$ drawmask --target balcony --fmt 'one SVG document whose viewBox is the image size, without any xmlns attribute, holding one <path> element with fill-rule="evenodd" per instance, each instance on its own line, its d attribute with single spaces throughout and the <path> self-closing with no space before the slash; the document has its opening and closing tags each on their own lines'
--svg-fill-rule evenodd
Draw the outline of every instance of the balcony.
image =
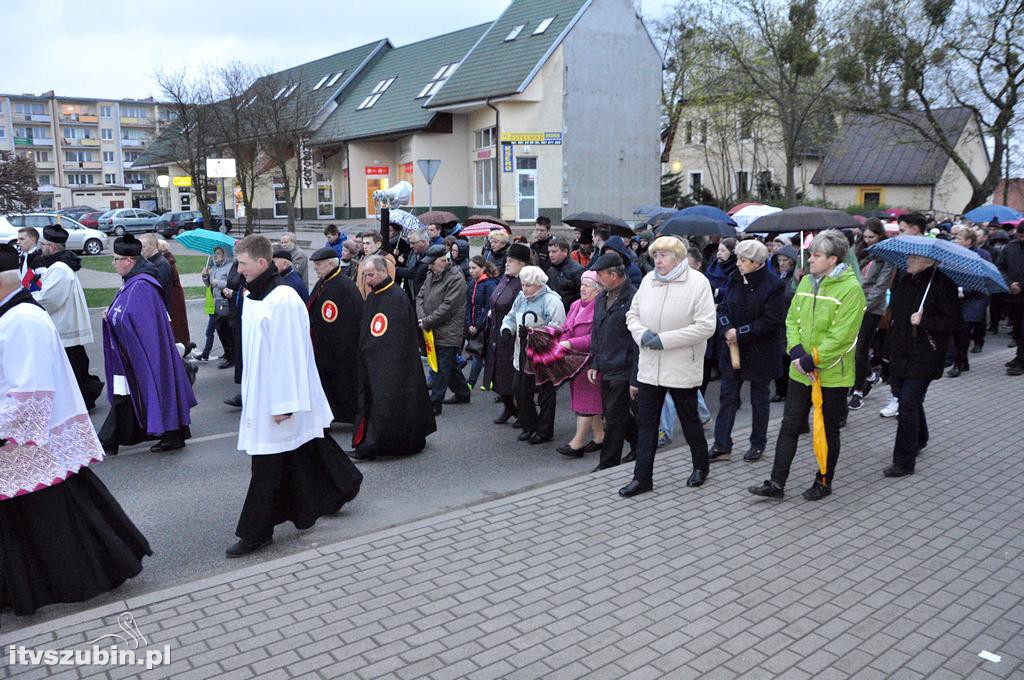
<svg viewBox="0 0 1024 680">
<path fill-rule="evenodd" d="M 120 124 L 123 125 L 138 127 L 152 127 L 156 124 L 154 118 L 144 117 L 126 117 L 122 116 L 120 119 Z"/>
<path fill-rule="evenodd" d="M 80 147 L 91 146 L 99 146 L 99 140 L 91 137 L 79 138 L 71 138 L 63 137 L 63 146 L 76 146 Z"/>
<path fill-rule="evenodd" d="M 102 163 L 94 161 L 66 161 L 62 164 L 65 171 L 77 171 L 81 170 L 88 171 L 97 171 L 102 169 Z"/>
<path fill-rule="evenodd" d="M 98 116 L 94 114 L 74 113 L 61 115 L 58 120 L 62 123 L 98 124 Z"/>
<path fill-rule="evenodd" d="M 52 116 L 45 114 L 34 114 L 14 113 L 13 120 L 17 122 L 35 122 L 50 123 L 52 120 Z"/>
<path fill-rule="evenodd" d="M 148 142 L 148 140 L 136 139 L 122 139 L 121 143 L 123 147 L 133 147 L 140 148 L 145 146 Z"/>
</svg>

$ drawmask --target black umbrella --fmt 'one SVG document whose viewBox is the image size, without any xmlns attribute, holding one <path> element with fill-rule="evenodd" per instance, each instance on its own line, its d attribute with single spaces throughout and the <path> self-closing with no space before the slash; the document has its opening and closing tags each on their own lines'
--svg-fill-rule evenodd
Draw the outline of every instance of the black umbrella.
<svg viewBox="0 0 1024 680">
<path fill-rule="evenodd" d="M 672 235 L 684 237 L 699 236 L 735 236 L 735 229 L 720 221 L 697 215 L 676 215 L 663 223 L 656 231 L 659 236 L 666 235 Z"/>
<path fill-rule="evenodd" d="M 590 212 L 577 212 L 562 219 L 562 222 L 581 229 L 593 229 L 603 226 L 607 227 L 612 235 L 617 235 L 626 238 L 632 238 L 635 234 L 634 230 L 623 220 L 605 214 Z"/>
<path fill-rule="evenodd" d="M 645 224 L 648 227 L 652 229 L 656 229 L 670 219 L 678 214 L 679 210 L 670 210 L 668 211 L 664 211 L 657 213 L 651 215 Z"/>
<path fill-rule="evenodd" d="M 779 233 L 807 231 L 819 231 L 830 229 L 856 228 L 860 226 L 859 222 L 851 215 L 843 211 L 814 207 L 798 206 L 760 217 L 749 224 L 745 231 L 749 233 Z"/>
</svg>

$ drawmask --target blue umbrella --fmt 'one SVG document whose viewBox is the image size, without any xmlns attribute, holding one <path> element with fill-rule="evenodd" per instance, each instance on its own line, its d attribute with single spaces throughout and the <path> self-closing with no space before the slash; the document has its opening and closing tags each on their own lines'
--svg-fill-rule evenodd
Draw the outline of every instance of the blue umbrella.
<svg viewBox="0 0 1024 680">
<path fill-rule="evenodd" d="M 994 217 L 1001 222 L 1007 222 L 1020 219 L 1022 216 L 1019 212 L 1009 207 L 1000 205 L 988 204 L 976 208 L 964 214 L 964 218 L 976 223 L 991 222 Z"/>
<path fill-rule="evenodd" d="M 959 286 L 965 289 L 988 293 L 1009 292 L 1000 272 L 996 266 L 982 258 L 974 252 L 952 242 L 943 240 L 920 236 L 899 236 L 894 238 L 887 239 L 869 248 L 867 252 L 893 264 L 904 271 L 907 267 L 906 263 L 908 255 L 919 255 L 936 261 L 938 268 Z"/>
<path fill-rule="evenodd" d="M 189 249 L 197 251 L 211 256 L 216 246 L 224 247 L 228 254 L 233 254 L 235 239 L 227 234 L 205 229 L 195 229 L 181 233 L 173 238 Z"/>
<path fill-rule="evenodd" d="M 680 213 L 684 215 L 706 217 L 726 224 L 733 227 L 737 226 L 735 221 L 724 211 L 714 206 L 706 205 L 697 205 L 682 209 Z"/>
<path fill-rule="evenodd" d="M 696 236 L 711 236 L 715 235 L 726 237 L 735 236 L 735 229 L 723 222 L 699 215 L 689 215 L 677 214 L 656 228 L 656 232 L 659 236 L 664 235 L 672 235 L 685 237 Z"/>
</svg>

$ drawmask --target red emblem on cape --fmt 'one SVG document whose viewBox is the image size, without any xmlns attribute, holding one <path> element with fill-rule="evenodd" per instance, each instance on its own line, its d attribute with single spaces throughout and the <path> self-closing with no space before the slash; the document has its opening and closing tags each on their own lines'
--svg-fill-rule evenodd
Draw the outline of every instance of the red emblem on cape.
<svg viewBox="0 0 1024 680">
<path fill-rule="evenodd" d="M 321 308 L 322 317 L 325 322 L 332 323 L 337 320 L 339 312 L 336 304 L 332 301 L 328 301 L 324 302 Z"/>
<path fill-rule="evenodd" d="M 386 333 L 388 326 L 388 318 L 382 313 L 376 313 L 372 319 L 370 325 L 370 332 L 375 337 L 379 337 Z"/>
</svg>

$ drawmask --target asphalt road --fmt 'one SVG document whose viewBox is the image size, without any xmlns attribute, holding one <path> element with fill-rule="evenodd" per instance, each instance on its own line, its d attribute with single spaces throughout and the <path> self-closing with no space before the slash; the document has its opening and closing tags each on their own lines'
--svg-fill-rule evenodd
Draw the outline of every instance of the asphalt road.
<svg viewBox="0 0 1024 680">
<path fill-rule="evenodd" d="M 597 464 L 597 453 L 570 460 L 556 453 L 553 447 L 569 441 L 576 427 L 567 388 L 560 389 L 554 443 L 534 447 L 516 440 L 519 430 L 491 423 L 500 411 L 490 392 L 475 391 L 471 405 L 447 406 L 423 452 L 409 458 L 356 462 L 365 477 L 360 495 L 337 516 L 322 518 L 312 530 L 299 533 L 290 523 L 277 527 L 273 544 L 251 557 L 227 560 L 223 550 L 235 540 L 234 531 L 249 480 L 249 456 L 235 449 L 240 411 L 221 402 L 237 392 L 231 370 L 219 370 L 213 361 L 201 366 L 194 389 L 200 404 L 192 410 L 192 439 L 186 449 L 171 453 L 150 453 L 147 446 L 127 448 L 93 468 L 149 540 L 155 555 L 145 559 L 142 573 L 113 592 L 81 604 L 49 606 L 33 616 L 15 620 L 9 611 L 3 615 L 3 629 L 21 627 L 114 601 L 212 575 L 506 495 L 589 472 Z M 193 340 L 201 344 L 206 323 L 201 300 L 188 303 Z M 102 376 L 100 310 L 94 310 L 93 321 L 97 340 L 89 349 L 92 372 Z M 351 426 L 336 426 L 332 433 L 346 450 L 351 448 Z M 106 416 L 108 405 L 103 398 L 91 415 L 97 431 Z M 749 424 L 749 407 L 738 414 L 737 430 Z M 709 388 L 709 405 L 717 405 L 717 383 Z M 631 466 L 624 466 L 620 477 L 623 484 L 630 480 Z M 217 343 L 212 356 L 220 356 Z"/>
</svg>

